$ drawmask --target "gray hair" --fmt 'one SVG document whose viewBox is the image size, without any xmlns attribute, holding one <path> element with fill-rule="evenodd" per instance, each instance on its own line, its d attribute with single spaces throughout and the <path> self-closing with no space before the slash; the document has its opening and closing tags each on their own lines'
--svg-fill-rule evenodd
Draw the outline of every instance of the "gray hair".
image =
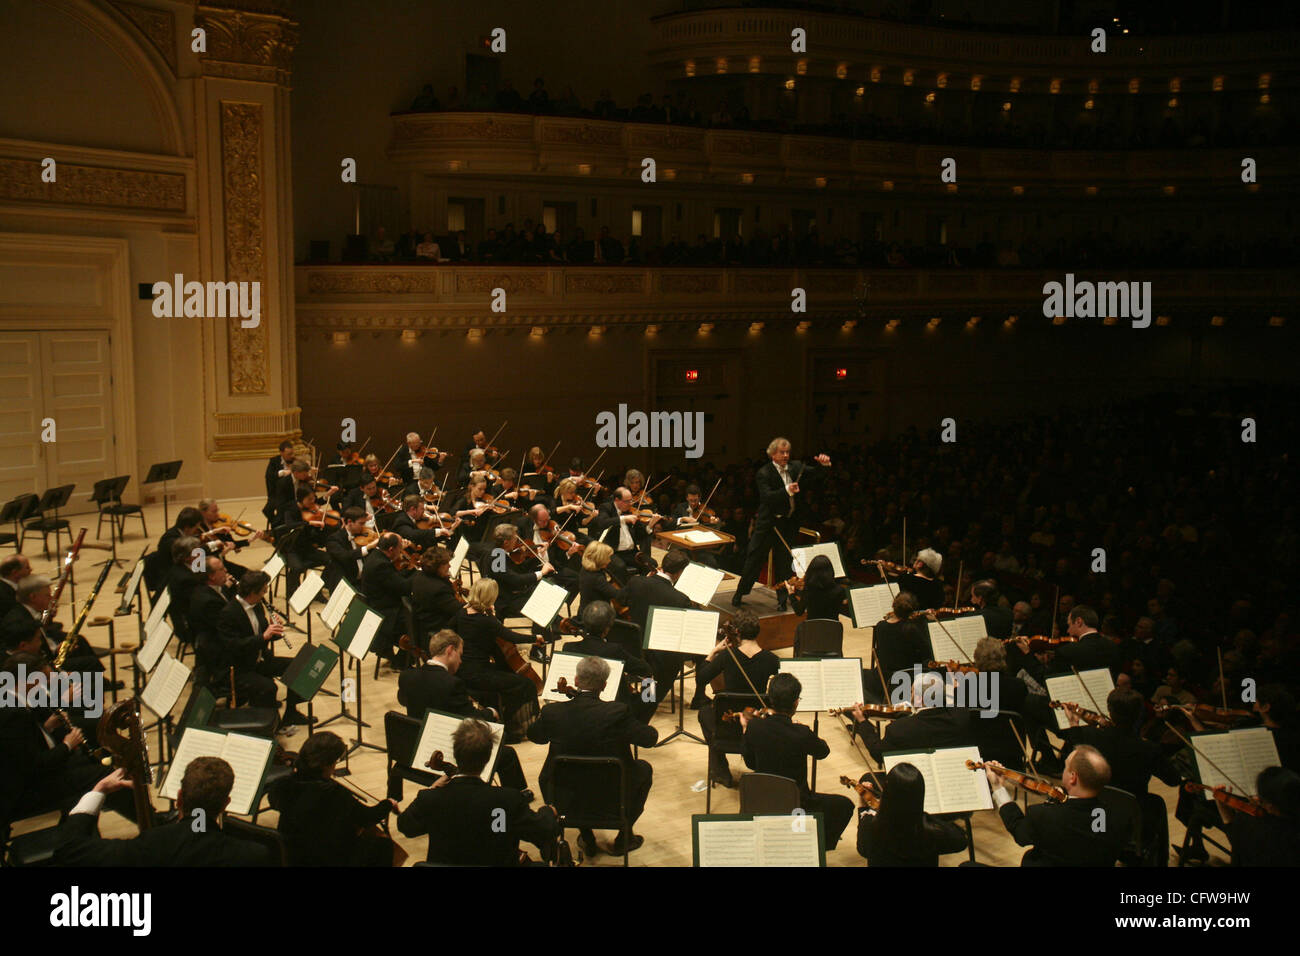
<svg viewBox="0 0 1300 956">
<path fill-rule="evenodd" d="M 51 586 L 50 578 L 40 575 L 33 574 L 20 579 L 16 586 L 16 599 L 20 602 L 25 602 L 25 599 L 34 593 Z"/>
<path fill-rule="evenodd" d="M 582 609 L 580 615 L 580 625 L 583 630 L 594 637 L 602 638 L 610 627 L 616 615 L 611 605 L 607 601 L 597 600 L 588 602 Z"/>
<path fill-rule="evenodd" d="M 216 503 L 216 499 L 212 498 L 204 498 L 199 500 L 198 505 L 198 510 L 201 512 L 206 510 Z"/>
<path fill-rule="evenodd" d="M 927 548 L 922 550 L 917 554 L 917 558 L 929 569 L 931 573 L 937 576 L 939 574 L 942 564 L 942 556 L 937 552 L 932 549 Z"/>
<path fill-rule="evenodd" d="M 471 463 L 481 461 L 485 461 L 486 456 L 484 450 L 475 448 L 469 453 L 469 459 Z"/>
<path fill-rule="evenodd" d="M 418 475 L 418 480 L 431 480 L 435 478 L 435 471 L 427 467 L 422 467 Z"/>
<path fill-rule="evenodd" d="M 179 563 L 183 560 L 187 561 L 195 549 L 202 549 L 201 541 L 196 537 L 187 537 L 183 536 L 175 540 L 172 545 L 171 556 L 173 563 Z"/>
<path fill-rule="evenodd" d="M 582 690 L 599 691 L 607 682 L 610 672 L 609 663 L 598 657 L 586 657 L 579 662 L 576 668 L 575 677 L 576 686 Z"/>
<path fill-rule="evenodd" d="M 790 444 L 789 440 L 783 437 L 776 437 L 771 441 L 767 447 L 767 454 L 769 457 L 773 455 L 783 448 L 790 449 Z"/>
</svg>

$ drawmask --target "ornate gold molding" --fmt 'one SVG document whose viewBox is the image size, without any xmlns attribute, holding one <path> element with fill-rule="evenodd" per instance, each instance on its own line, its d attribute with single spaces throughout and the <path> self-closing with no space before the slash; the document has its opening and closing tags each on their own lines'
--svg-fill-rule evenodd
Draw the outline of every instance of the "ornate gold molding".
<svg viewBox="0 0 1300 956">
<path fill-rule="evenodd" d="M 140 31 L 163 58 L 173 72 L 177 73 L 176 39 L 175 34 L 175 19 L 171 11 L 154 9 L 132 3 L 115 1 L 111 4 L 121 13 Z"/>
<path fill-rule="evenodd" d="M 227 281 L 264 281 L 266 272 L 262 167 L 263 114 L 261 104 L 221 101 L 221 140 L 224 226 Z M 231 394 L 254 395 L 268 394 L 268 297 L 262 296 L 262 320 L 256 328 L 242 328 L 238 315 L 227 320 L 229 387 Z"/>
<path fill-rule="evenodd" d="M 295 407 L 261 412 L 239 413 L 215 413 L 214 452 L 208 457 L 212 460 L 242 460 L 257 456 L 274 454 L 281 440 L 301 437 L 300 419 L 301 409 Z"/>
<path fill-rule="evenodd" d="M 461 293 L 487 293 L 496 288 L 503 288 L 507 294 L 524 293 L 544 294 L 547 290 L 545 273 L 538 270 L 503 273 L 493 273 L 477 270 L 473 272 L 456 272 L 455 277 L 455 291 Z"/>
<path fill-rule="evenodd" d="M 114 207 L 153 212 L 158 211 L 184 213 L 186 209 L 186 180 L 183 174 L 88 166 L 62 162 L 57 165 L 57 181 L 52 183 L 41 182 L 42 167 L 38 160 L 0 156 L 0 200 L 59 203 L 100 207 Z"/>
<path fill-rule="evenodd" d="M 265 82 L 272 82 L 288 86 L 291 70 L 292 53 L 298 41 L 298 25 L 283 15 L 254 13 L 200 6 L 195 14 L 195 24 L 207 32 L 207 52 L 199 57 L 206 75 Z"/>
<path fill-rule="evenodd" d="M 317 272 L 310 275 L 308 281 L 308 293 L 315 294 L 400 294 L 435 293 L 439 291 L 438 276 L 436 272 L 422 274 L 383 272 Z"/>
</svg>

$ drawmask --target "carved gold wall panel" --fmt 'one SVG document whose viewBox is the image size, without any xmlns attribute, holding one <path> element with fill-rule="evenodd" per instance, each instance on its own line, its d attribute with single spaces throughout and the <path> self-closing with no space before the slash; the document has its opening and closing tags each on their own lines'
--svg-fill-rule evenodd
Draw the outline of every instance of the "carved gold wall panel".
<svg viewBox="0 0 1300 956">
<path fill-rule="evenodd" d="M 57 182 L 47 183 L 41 181 L 42 168 L 38 160 L 0 157 L 0 199 L 8 200 L 73 204 L 100 207 L 114 207 L 145 211 L 184 212 L 186 208 L 186 180 L 182 174 L 87 166 L 64 162 L 57 163 Z"/>
<path fill-rule="evenodd" d="M 269 296 L 265 285 L 266 265 L 264 194 L 262 173 L 263 109 L 260 104 L 222 101 L 221 109 L 222 197 L 227 281 L 262 281 L 262 322 L 255 328 L 242 328 L 239 316 L 227 319 L 229 390 L 233 395 L 268 395 L 268 316 Z"/>
</svg>

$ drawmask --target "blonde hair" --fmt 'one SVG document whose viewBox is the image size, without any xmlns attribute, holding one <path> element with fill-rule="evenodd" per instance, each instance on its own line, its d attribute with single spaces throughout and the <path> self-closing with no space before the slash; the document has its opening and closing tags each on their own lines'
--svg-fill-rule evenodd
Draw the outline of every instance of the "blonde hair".
<svg viewBox="0 0 1300 956">
<path fill-rule="evenodd" d="M 480 578 L 470 587 L 467 600 L 468 606 L 477 612 L 484 613 L 490 612 L 499 594 L 499 586 L 495 580 L 488 578 Z"/>
<path fill-rule="evenodd" d="M 374 453 L 370 453 L 365 456 L 364 460 L 364 464 L 368 465 L 372 463 L 376 464 L 380 464 L 380 463 L 377 457 Z"/>
<path fill-rule="evenodd" d="M 609 564 L 614 552 L 611 546 L 603 542 L 595 541 L 588 544 L 582 555 L 582 566 L 584 570 L 595 571 L 603 570 Z"/>
<path fill-rule="evenodd" d="M 557 495 L 562 496 L 565 494 L 576 493 L 576 484 L 573 480 L 566 478 L 560 482 L 557 488 Z"/>
<path fill-rule="evenodd" d="M 458 648 L 463 647 L 463 640 L 455 631 L 448 629 L 443 629 L 435 633 L 429 642 L 429 657 L 439 657 L 449 647 L 454 646 Z"/>
<path fill-rule="evenodd" d="M 767 448 L 767 454 L 769 457 L 773 455 L 782 448 L 790 449 L 790 444 L 789 440 L 783 437 L 777 437 L 770 442 Z"/>
</svg>

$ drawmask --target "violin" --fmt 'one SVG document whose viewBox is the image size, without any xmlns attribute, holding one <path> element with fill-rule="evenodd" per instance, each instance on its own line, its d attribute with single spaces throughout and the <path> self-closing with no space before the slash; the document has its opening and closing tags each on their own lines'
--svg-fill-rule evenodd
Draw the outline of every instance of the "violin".
<svg viewBox="0 0 1300 956">
<path fill-rule="evenodd" d="M 757 708 L 750 706 L 746 706 L 740 712 L 729 710 L 725 711 L 721 716 L 721 721 L 736 722 L 740 721 L 742 716 L 748 719 L 766 718 L 777 713 L 770 708 Z"/>
<path fill-rule="evenodd" d="M 376 544 L 380 536 L 380 532 L 366 529 L 353 536 L 353 545 L 358 548 L 371 547 Z"/>
<path fill-rule="evenodd" d="M 538 528 L 537 533 L 541 536 L 546 547 L 549 547 L 557 543 L 569 556 L 576 551 L 582 550 L 584 546 L 577 540 L 575 535 L 571 532 L 556 530 L 554 521 L 546 528 Z"/>
<path fill-rule="evenodd" d="M 382 490 L 377 494 L 368 498 L 372 509 L 375 513 L 388 513 L 398 511 L 398 506 L 387 493 Z"/>
<path fill-rule="evenodd" d="M 795 575 L 784 582 L 784 587 L 789 591 L 798 591 L 803 589 L 805 580 L 804 577 Z"/>
<path fill-rule="evenodd" d="M 972 663 L 959 663 L 954 660 L 949 660 L 945 662 L 929 661 L 925 666 L 925 670 L 946 671 L 961 673 L 980 673 L 980 669 Z"/>
<path fill-rule="evenodd" d="M 302 520 L 310 524 L 320 523 L 320 526 L 326 529 L 335 529 L 342 526 L 342 517 L 336 512 L 324 509 L 318 506 L 308 508 L 304 507 L 300 509 Z"/>
<path fill-rule="evenodd" d="M 578 688 L 569 685 L 566 678 L 562 676 L 558 678 L 555 690 L 560 693 L 571 699 L 577 697 L 581 692 Z"/>
<path fill-rule="evenodd" d="M 721 520 L 713 509 L 701 507 L 698 511 L 694 508 L 688 507 L 688 516 L 700 524 L 720 524 Z"/>
<path fill-rule="evenodd" d="M 1002 639 L 1003 644 L 1014 644 L 1023 638 L 1029 642 L 1031 654 L 1054 650 L 1058 645 L 1076 643 L 1078 638 L 1071 636 L 1050 637 L 1043 635 L 1015 637 Z"/>
<path fill-rule="evenodd" d="M 853 707 L 832 709 L 827 712 L 832 716 L 851 715 L 854 709 L 861 709 L 865 717 L 889 719 L 911 715 L 914 711 L 910 704 L 892 705 L 858 704 Z"/>
<path fill-rule="evenodd" d="M 1207 704 L 1195 704 L 1192 709 L 1192 714 L 1199 721 L 1205 724 L 1212 724 L 1218 726 L 1230 726 L 1258 717 L 1253 711 L 1238 709 L 1220 708 Z M 1156 715 L 1160 716 L 1171 711 L 1186 713 L 1182 706 L 1174 704 L 1156 704 L 1153 709 Z"/>
<path fill-rule="evenodd" d="M 1187 780 L 1184 784 L 1184 790 L 1189 793 L 1204 792 L 1210 793 L 1215 800 L 1235 811 L 1244 813 L 1251 816 L 1258 817 L 1269 815 L 1281 815 L 1276 812 L 1265 807 L 1255 799 L 1232 793 L 1222 787 L 1212 787 L 1208 785 Z"/>
<path fill-rule="evenodd" d="M 864 559 L 863 563 L 870 566 L 874 566 L 886 573 L 893 574 L 897 576 L 905 575 L 914 573 L 912 567 L 890 561 L 883 560 L 877 561 L 868 561 Z"/>
<path fill-rule="evenodd" d="M 380 470 L 372 475 L 378 483 L 391 487 L 404 484 L 403 479 L 386 470 Z"/>
<path fill-rule="evenodd" d="M 416 644 L 409 635 L 404 634 L 399 637 L 398 644 L 400 648 L 408 653 L 421 664 L 429 663 L 430 655 Z"/>
<path fill-rule="evenodd" d="M 1097 712 L 1080 706 L 1071 702 L 1050 701 L 1050 706 L 1054 709 L 1062 709 L 1068 712 L 1074 712 L 1087 723 L 1096 726 L 1110 726 L 1112 722 L 1108 717 Z"/>
<path fill-rule="evenodd" d="M 869 807 L 878 811 L 880 807 L 880 796 L 869 782 L 854 781 L 850 777 L 842 775 L 839 779 L 843 785 L 854 790 L 863 797 Z"/>
<path fill-rule="evenodd" d="M 917 620 L 925 618 L 936 619 L 938 615 L 951 616 L 977 611 L 979 609 L 974 607 L 956 607 L 954 608 L 942 608 L 924 609 L 916 611 L 909 615 L 908 620 Z"/>
<path fill-rule="evenodd" d="M 455 765 L 445 761 L 442 750 L 435 750 L 429 759 L 426 763 L 426 767 L 436 772 L 442 773 L 448 776 L 453 776 L 458 774 L 458 770 Z"/>
<path fill-rule="evenodd" d="M 1030 777 L 1022 773 L 999 766 L 991 769 L 996 773 L 1020 787 L 1043 796 L 1052 802 L 1065 802 L 1068 796 L 1067 792 L 1063 789 L 1047 782 Z M 986 763 L 966 760 L 966 767 L 971 770 L 986 770 Z"/>
<path fill-rule="evenodd" d="M 240 537 L 245 537 L 259 533 L 253 526 L 232 517 L 225 513 L 219 513 L 217 521 L 210 530 L 225 530 Z"/>
</svg>

